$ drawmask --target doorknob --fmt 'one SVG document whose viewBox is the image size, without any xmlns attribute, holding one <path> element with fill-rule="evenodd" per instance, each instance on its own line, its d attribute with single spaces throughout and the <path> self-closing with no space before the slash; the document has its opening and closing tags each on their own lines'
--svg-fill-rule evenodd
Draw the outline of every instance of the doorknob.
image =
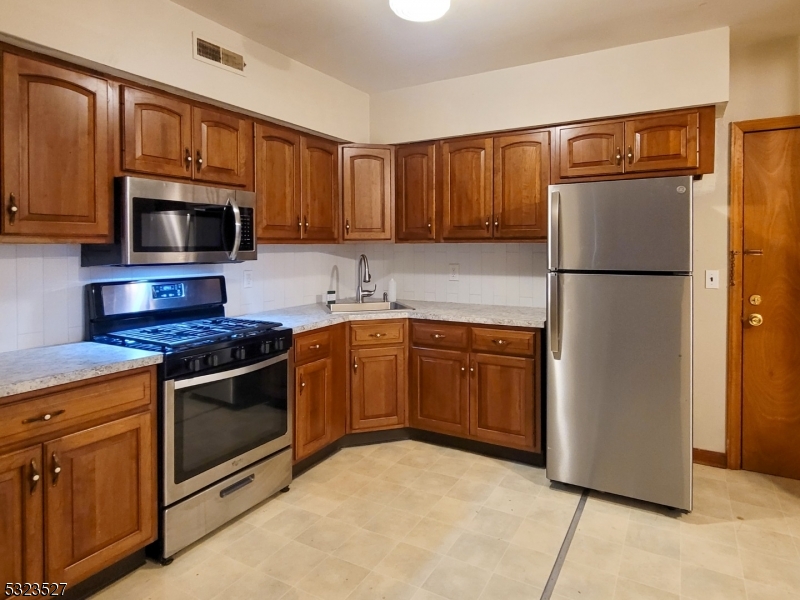
<svg viewBox="0 0 800 600">
<path fill-rule="evenodd" d="M 748 323 L 752 326 L 757 327 L 763 325 L 763 317 L 759 314 L 755 313 L 750 315 L 748 319 Z"/>
</svg>

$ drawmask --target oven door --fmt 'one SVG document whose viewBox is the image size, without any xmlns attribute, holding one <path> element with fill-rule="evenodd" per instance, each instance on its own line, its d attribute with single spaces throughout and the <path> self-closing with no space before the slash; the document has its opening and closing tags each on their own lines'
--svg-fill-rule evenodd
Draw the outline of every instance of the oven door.
<svg viewBox="0 0 800 600">
<path fill-rule="evenodd" d="M 293 378 L 289 376 L 290 362 L 288 353 L 259 363 L 236 369 L 187 379 L 166 381 L 164 385 L 164 505 L 170 505 L 265 457 L 291 445 L 292 422 L 288 399 L 292 397 Z"/>
</svg>

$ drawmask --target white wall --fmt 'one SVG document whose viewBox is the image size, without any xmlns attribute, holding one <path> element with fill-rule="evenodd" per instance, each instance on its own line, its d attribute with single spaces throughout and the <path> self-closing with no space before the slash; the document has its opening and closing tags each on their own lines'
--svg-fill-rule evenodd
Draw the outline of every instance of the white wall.
<svg viewBox="0 0 800 600">
<path fill-rule="evenodd" d="M 372 141 L 376 143 L 394 143 L 466 134 L 681 107 L 723 103 L 728 100 L 729 46 L 729 29 L 724 28 L 653 41 L 384 92 L 371 96 L 371 119 Z"/>
<path fill-rule="evenodd" d="M 369 142 L 369 95 L 308 67 L 167 0 L 3 0 L 0 4 L 0 32 L 138 76 L 146 78 L 345 140 Z M 192 32 L 196 32 L 245 55 L 247 77 L 242 77 L 192 58 Z"/>
</svg>

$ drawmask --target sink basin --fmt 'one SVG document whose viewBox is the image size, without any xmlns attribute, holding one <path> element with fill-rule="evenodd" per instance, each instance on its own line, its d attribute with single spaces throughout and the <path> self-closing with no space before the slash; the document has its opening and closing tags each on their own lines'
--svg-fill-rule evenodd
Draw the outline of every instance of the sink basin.
<svg viewBox="0 0 800 600">
<path fill-rule="evenodd" d="M 330 313 L 342 313 L 384 311 L 396 311 L 415 310 L 412 308 L 397 302 L 372 301 L 366 300 L 362 303 L 358 303 L 353 300 L 349 301 L 339 302 L 328 306 Z"/>
</svg>

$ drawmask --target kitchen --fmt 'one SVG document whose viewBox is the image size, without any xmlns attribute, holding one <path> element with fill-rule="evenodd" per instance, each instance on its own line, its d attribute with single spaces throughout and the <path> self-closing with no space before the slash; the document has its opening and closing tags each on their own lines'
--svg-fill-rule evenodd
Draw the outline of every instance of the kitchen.
<svg viewBox="0 0 800 600">
<path fill-rule="evenodd" d="M 156 0 L 112 10 L 78 0 L 54 8 L 43 2 L 9 4 L 1 10 L 5 57 L 3 202 L 14 192 L 16 212 L 5 211 L 0 255 L 3 406 L 33 407 L 60 385 L 70 402 L 89 407 L 76 382 L 99 376 L 127 388 L 129 407 L 105 407 L 79 424 L 59 426 L 56 404 L 37 438 L 8 431 L 8 449 L 69 447 L 68 439 L 117 418 L 154 419 L 138 429 L 140 448 L 150 433 L 151 462 L 139 466 L 155 477 L 139 513 L 151 516 L 128 547 L 72 564 L 52 535 L 76 535 L 74 543 L 94 545 L 90 533 L 54 528 L 52 452 L 39 459 L 44 500 L 31 529 L 44 537 L 29 581 L 65 577 L 72 589 L 157 538 L 157 510 L 144 510 L 161 492 L 159 378 L 152 353 L 125 366 L 113 345 L 92 357 L 59 354 L 92 336 L 91 315 L 109 326 L 108 314 L 83 304 L 87 285 L 146 279 L 160 286 L 224 276 L 223 301 L 202 309 L 202 318 L 236 317 L 281 323 L 292 330 L 293 387 L 328 385 L 331 424 L 310 408 L 305 440 L 297 434 L 303 395 L 294 389 L 295 412 L 286 407 L 297 476 L 288 490 L 191 547 L 165 568 L 152 561 L 105 591 L 107 597 L 165 595 L 248 597 L 247 584 L 272 585 L 272 597 L 386 597 L 572 597 L 590 590 L 599 597 L 696 597 L 699 589 L 723 589 L 729 597 L 799 593 L 793 575 L 778 567 L 796 560 L 796 489 L 789 480 L 749 477 L 746 426 L 743 471 L 733 464 L 728 351 L 728 281 L 741 282 L 742 258 L 730 263 L 728 251 L 743 251 L 729 235 L 729 138 L 737 135 L 729 123 L 800 113 L 799 52 L 792 2 L 721 17 L 714 3 L 696 14 L 705 27 L 663 29 L 640 38 L 619 34 L 615 42 L 549 56 L 544 50 L 521 62 L 455 68 L 413 76 L 424 49 L 407 48 L 408 63 L 391 70 L 344 60 L 314 61 L 275 33 L 278 54 L 248 26 L 246 15 L 223 15 L 215 2 L 177 4 Z M 683 517 L 651 508 L 549 482 L 545 472 L 550 375 L 546 335 L 550 185 L 568 187 L 576 181 L 641 179 L 643 175 L 691 175 L 693 196 L 693 443 L 695 462 L 730 468 L 694 467 L 694 507 Z M 111 234 L 121 211 L 113 184 L 117 177 L 235 189 L 254 194 L 258 260 L 212 265 L 80 266 Z M 107 118 L 96 123 L 94 179 L 36 172 L 29 186 L 46 200 L 12 189 L 11 120 L 30 109 L 16 83 L 75 74 L 69 85 L 93 90 Z M 697 162 L 631 174 L 627 134 L 651 121 L 663 127 L 681 122 Z M 330 314 L 324 305 L 330 289 L 340 301 L 375 287 L 375 299 L 391 292 L 393 278 L 398 301 L 413 309 L 364 317 Z M 373 22 L 415 37 L 423 26 L 440 35 L 456 35 L 448 19 L 472 19 L 453 1 L 450 14 L 430 24 L 406 23 L 379 2 Z M 570 164 L 569 135 L 580 129 L 614 141 L 602 147 L 603 164 Z M 244 76 L 191 57 L 199 37 L 245 56 Z M 179 115 L 180 155 L 153 163 L 152 156 L 173 141 L 154 137 L 168 115 Z M 517 421 L 493 432 L 471 418 L 491 418 L 498 401 L 512 405 L 516 391 Z M 436 401 L 457 395 L 461 413 L 440 415 L 439 425 L 421 424 L 419 397 L 430 399 L 429 409 L 454 409 Z M 281 572 L 280 556 L 304 557 L 308 572 Z M 39 379 L 18 370 L 21 358 L 30 356 L 47 375 Z M 281 14 L 287 38 L 311 16 Z M 527 193 L 540 212 L 529 213 L 512 204 Z M 58 138 L 57 117 L 44 110 L 34 122 L 49 123 Z M 357 275 L 361 254 L 368 256 L 371 281 Z M 532 187 L 518 178 L 530 175 L 524 160 L 540 175 Z M 513 2 L 509 14 L 532 16 L 529 8 Z M 595 91 L 574 87 L 592 72 Z M 215 141 L 239 158 L 213 154 Z M 79 193 L 62 207 L 63 186 Z M 483 204 L 458 207 L 458 198 L 467 196 Z M 696 541 L 712 531 L 716 536 L 707 548 Z M 371 514 L 384 505 L 393 520 Z M 469 593 L 456 587 L 469 572 Z M 475 381 L 508 386 L 501 393 Z M 419 365 L 436 364 L 427 380 Z M 16 470 L 29 481 L 28 460 Z M 125 564 L 102 585 L 125 573 Z M 577 512 L 577 532 L 567 534 Z M 38 220 L 43 209 L 58 215 Z M 764 24 L 757 36 L 749 22 Z M 468 185 L 458 174 L 472 170 Z"/>
</svg>

